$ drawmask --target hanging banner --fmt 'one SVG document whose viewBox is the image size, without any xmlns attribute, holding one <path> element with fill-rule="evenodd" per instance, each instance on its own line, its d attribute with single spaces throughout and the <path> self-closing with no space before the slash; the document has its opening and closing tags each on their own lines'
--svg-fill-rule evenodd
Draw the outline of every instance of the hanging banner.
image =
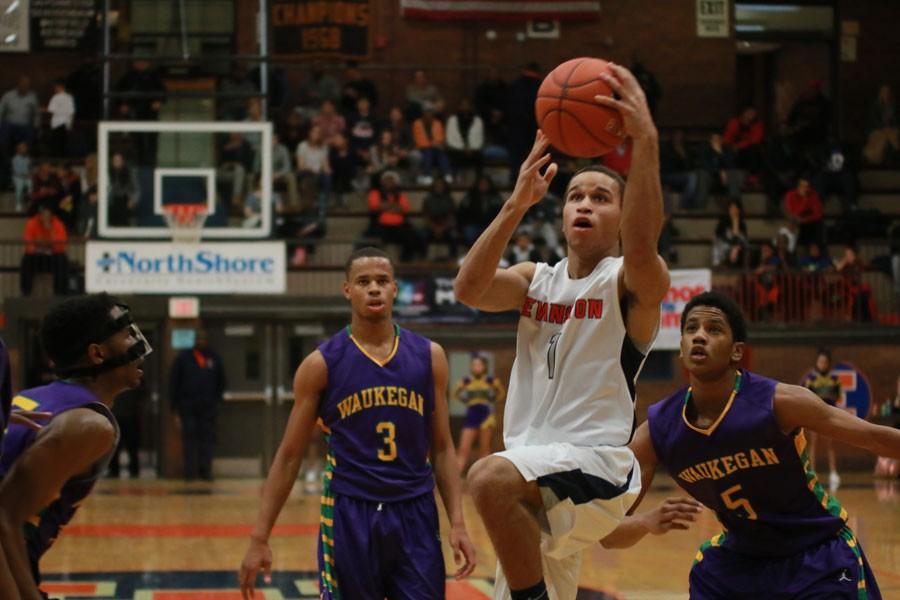
<svg viewBox="0 0 900 600">
<path fill-rule="evenodd" d="M 91 293 L 105 291 L 112 293 L 145 294 L 279 294 L 286 292 L 285 242 L 201 242 L 197 244 L 177 244 L 166 242 L 91 242 L 86 245 L 85 268 L 86 290 Z"/>
<path fill-rule="evenodd" d="M 592 20 L 600 17 L 601 3 L 595 0 L 400 0 L 401 15 L 408 18 L 420 18 L 443 21 L 450 20 L 514 20 L 523 21 L 536 19 L 543 20 Z"/>
<path fill-rule="evenodd" d="M 349 59 L 366 59 L 369 54 L 369 29 L 371 14 L 369 0 L 351 0 L 329 1 L 322 0 L 290 1 L 271 0 L 270 15 L 272 38 L 272 53 L 276 56 Z"/>
<path fill-rule="evenodd" d="M 711 289 L 711 271 L 707 269 L 670 270 L 671 283 L 669 291 L 663 300 L 661 306 L 661 319 L 659 332 L 656 341 L 653 346 L 653 350 L 676 350 L 680 347 L 681 333 L 680 328 L 681 314 L 685 306 L 693 297 Z"/>
</svg>

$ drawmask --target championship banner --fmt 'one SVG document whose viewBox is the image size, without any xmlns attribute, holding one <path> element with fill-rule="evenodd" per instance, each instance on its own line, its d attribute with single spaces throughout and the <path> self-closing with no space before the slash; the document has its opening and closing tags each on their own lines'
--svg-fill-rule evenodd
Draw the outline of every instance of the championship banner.
<svg viewBox="0 0 900 600">
<path fill-rule="evenodd" d="M 283 57 L 297 57 L 347 59 L 366 59 L 369 54 L 368 36 L 371 14 L 369 0 L 343 0 L 339 1 L 317 0 L 294 1 L 272 0 L 270 10 L 273 55 Z"/>
<path fill-rule="evenodd" d="M 577 20 L 581 21 L 599 18 L 601 7 L 600 1 L 584 0 L 400 0 L 401 12 L 402 16 L 412 18 L 421 18 L 437 20 L 548 20 Z"/>
<path fill-rule="evenodd" d="M 281 242 L 260 242 L 175 244 L 167 242 L 88 242 L 86 247 L 85 270 L 86 291 L 134 294 L 276 294 L 286 292 L 286 271 L 285 244 Z"/>
<path fill-rule="evenodd" d="M 656 341 L 653 346 L 653 350 L 677 350 L 680 346 L 681 335 L 680 330 L 681 314 L 685 306 L 693 297 L 711 289 L 711 271 L 707 269 L 687 269 L 670 271 L 671 282 L 669 290 L 662 302 L 660 328 Z"/>
</svg>

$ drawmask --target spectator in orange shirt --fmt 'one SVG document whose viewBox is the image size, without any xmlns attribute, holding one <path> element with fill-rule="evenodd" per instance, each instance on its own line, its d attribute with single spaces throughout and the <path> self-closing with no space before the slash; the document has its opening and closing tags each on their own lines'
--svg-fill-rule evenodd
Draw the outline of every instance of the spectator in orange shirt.
<svg viewBox="0 0 900 600">
<path fill-rule="evenodd" d="M 419 184 L 430 185 L 433 180 L 433 169 L 436 162 L 442 175 L 448 183 L 452 183 L 452 175 L 449 159 L 444 149 L 445 141 L 445 133 L 443 125 L 440 120 L 435 117 L 434 107 L 430 105 L 425 105 L 422 117 L 416 120 L 413 125 L 413 135 L 416 147 L 420 151 L 422 158 Z"/>
<path fill-rule="evenodd" d="M 23 296 L 29 296 L 32 290 L 34 273 L 39 272 L 49 272 L 53 275 L 54 293 L 63 296 L 67 291 L 67 283 L 68 269 L 66 251 L 67 234 L 64 223 L 54 215 L 48 204 L 41 204 L 38 213 L 26 221 L 24 232 L 25 249 L 20 268 L 20 287 Z"/>
<path fill-rule="evenodd" d="M 798 245 L 805 247 L 812 243 L 816 243 L 821 247 L 825 247 L 824 232 L 823 207 L 821 199 L 806 177 L 801 177 L 798 181 L 796 188 L 789 190 L 784 197 L 785 211 L 789 219 L 796 223 L 798 228 Z"/>
<path fill-rule="evenodd" d="M 407 215 L 411 209 L 406 195 L 399 187 L 400 176 L 394 171 L 385 171 L 380 178 L 380 185 L 371 189 L 368 195 L 368 204 L 371 222 L 370 227 L 370 234 L 378 235 L 385 244 L 395 243 L 401 245 L 401 261 L 408 261 L 423 253 L 421 238 L 408 221 Z"/>
</svg>

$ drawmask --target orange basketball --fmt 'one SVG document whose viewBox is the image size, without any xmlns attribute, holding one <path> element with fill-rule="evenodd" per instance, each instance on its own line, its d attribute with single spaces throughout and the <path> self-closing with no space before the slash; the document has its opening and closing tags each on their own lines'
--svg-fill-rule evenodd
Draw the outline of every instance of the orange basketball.
<svg viewBox="0 0 900 600">
<path fill-rule="evenodd" d="M 622 119 L 618 111 L 598 104 L 593 97 L 597 95 L 612 95 L 611 87 L 599 76 L 609 69 L 609 63 L 601 59 L 582 57 L 563 62 L 547 75 L 539 89 L 535 106 L 538 125 L 558 150 L 570 156 L 586 158 L 599 156 L 616 148 L 624 141 L 625 135 Z"/>
</svg>

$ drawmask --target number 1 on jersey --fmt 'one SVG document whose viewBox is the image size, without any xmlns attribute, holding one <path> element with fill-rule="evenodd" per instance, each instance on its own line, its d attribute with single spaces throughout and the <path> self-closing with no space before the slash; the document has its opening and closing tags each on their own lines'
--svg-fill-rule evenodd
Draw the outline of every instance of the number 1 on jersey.
<svg viewBox="0 0 900 600">
<path fill-rule="evenodd" d="M 549 346 L 547 354 L 547 364 L 548 378 L 553 380 L 555 373 L 556 353 L 557 343 L 561 333 L 558 332 L 552 335 L 549 341 Z"/>
<path fill-rule="evenodd" d="M 389 421 L 385 421 L 377 424 L 376 428 L 376 432 L 380 434 L 384 434 L 383 441 L 385 448 L 380 449 L 377 454 L 379 459 L 386 462 L 392 461 L 397 458 L 397 448 L 395 440 L 396 432 L 394 423 Z"/>
</svg>

